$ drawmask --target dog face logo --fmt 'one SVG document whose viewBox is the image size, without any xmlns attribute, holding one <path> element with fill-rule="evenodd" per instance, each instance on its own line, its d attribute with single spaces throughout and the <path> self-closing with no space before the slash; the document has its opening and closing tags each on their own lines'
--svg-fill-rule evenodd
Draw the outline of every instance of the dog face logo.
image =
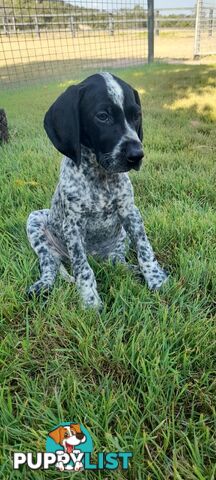
<svg viewBox="0 0 216 480">
<path fill-rule="evenodd" d="M 65 470 L 73 470 L 78 471 L 83 469 L 83 462 L 82 464 L 83 455 L 87 452 L 93 452 L 93 445 L 91 437 L 89 433 L 86 428 L 79 424 L 74 422 L 68 422 L 66 423 L 62 423 L 57 426 L 48 433 L 46 444 L 46 451 L 52 453 L 58 453 L 60 460 L 56 465 L 57 468 L 62 471 Z M 69 460 L 68 464 L 64 463 L 66 456 Z"/>
<path fill-rule="evenodd" d="M 58 427 L 50 432 L 49 431 L 49 436 L 58 444 L 62 446 L 63 446 L 65 452 L 69 454 L 73 452 L 74 448 L 83 443 L 86 441 L 86 437 L 82 431 L 81 432 L 80 424 L 71 424 L 68 426 L 62 426 Z"/>
</svg>

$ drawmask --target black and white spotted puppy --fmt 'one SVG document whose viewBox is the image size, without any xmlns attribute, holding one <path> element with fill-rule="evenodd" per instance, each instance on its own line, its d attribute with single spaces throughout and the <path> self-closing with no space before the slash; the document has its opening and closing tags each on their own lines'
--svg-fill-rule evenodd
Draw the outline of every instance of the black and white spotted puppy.
<svg viewBox="0 0 216 480">
<path fill-rule="evenodd" d="M 147 238 L 140 213 L 134 202 L 133 189 L 127 172 L 132 169 L 139 170 L 143 158 L 141 105 L 138 92 L 122 80 L 109 73 L 99 73 L 89 77 L 78 85 L 69 87 L 55 102 L 45 115 L 44 125 L 48 136 L 54 145 L 64 156 L 61 167 L 60 178 L 52 200 L 51 208 L 32 212 L 27 221 L 27 232 L 30 243 L 40 260 L 41 278 L 29 288 L 29 294 L 49 291 L 53 285 L 58 271 L 67 279 L 75 282 L 86 307 L 102 307 L 94 273 L 88 262 L 87 254 L 96 255 L 103 258 L 109 258 L 115 262 L 125 263 L 125 242 L 127 235 L 136 249 L 139 267 L 150 289 L 157 289 L 167 280 L 167 275 L 160 267 L 155 257 L 151 246 Z M 74 277 L 70 276 L 64 267 L 64 263 L 69 259 Z"/>
</svg>

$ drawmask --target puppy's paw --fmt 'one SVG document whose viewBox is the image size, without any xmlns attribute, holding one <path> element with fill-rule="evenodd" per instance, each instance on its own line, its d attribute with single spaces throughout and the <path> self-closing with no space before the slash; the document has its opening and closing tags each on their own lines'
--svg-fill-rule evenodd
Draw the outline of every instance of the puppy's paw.
<svg viewBox="0 0 216 480">
<path fill-rule="evenodd" d="M 103 305 L 101 300 L 98 294 L 97 289 L 96 283 L 95 279 L 91 279 L 88 283 L 85 279 L 83 282 L 82 278 L 77 285 L 82 299 L 84 308 L 88 309 L 91 308 L 95 309 L 100 311 L 102 309 Z"/>
<path fill-rule="evenodd" d="M 161 287 L 167 282 L 168 278 L 168 274 L 157 264 L 158 265 L 154 265 L 154 267 L 151 272 L 147 275 L 145 276 L 148 286 L 150 290 L 157 290 Z"/>
<path fill-rule="evenodd" d="M 65 468 L 62 462 L 60 462 L 56 464 L 57 471 L 58 470 L 62 472 L 66 469 Z"/>
<path fill-rule="evenodd" d="M 149 289 L 152 290 L 159 290 L 159 288 L 163 286 L 167 281 L 169 277 L 168 276 L 166 272 L 158 265 L 157 272 L 153 272 L 152 274 L 147 281 Z"/>
<path fill-rule="evenodd" d="M 49 295 L 51 291 L 51 287 L 40 280 L 39 280 L 36 282 L 28 289 L 27 294 L 30 299 L 35 297 L 39 297 L 42 296 L 42 298 L 46 299 Z"/>
<path fill-rule="evenodd" d="M 74 470 L 77 471 L 81 471 L 79 470 L 83 469 L 83 464 L 81 462 L 77 461 L 75 464 Z"/>
<path fill-rule="evenodd" d="M 87 295 L 89 296 L 83 297 L 83 304 L 86 309 L 92 308 L 96 310 L 101 311 L 103 307 L 103 304 L 98 294 L 94 294 L 96 293 L 93 291 Z"/>
</svg>

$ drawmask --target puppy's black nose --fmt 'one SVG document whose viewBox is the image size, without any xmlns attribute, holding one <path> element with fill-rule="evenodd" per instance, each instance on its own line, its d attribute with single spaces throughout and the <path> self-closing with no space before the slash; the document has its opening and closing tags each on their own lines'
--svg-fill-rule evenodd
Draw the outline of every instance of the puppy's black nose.
<svg viewBox="0 0 216 480">
<path fill-rule="evenodd" d="M 144 154 L 143 149 L 139 146 L 131 146 L 133 147 L 128 147 L 127 152 L 127 161 L 130 163 L 137 163 L 141 161 L 144 156 Z"/>
</svg>

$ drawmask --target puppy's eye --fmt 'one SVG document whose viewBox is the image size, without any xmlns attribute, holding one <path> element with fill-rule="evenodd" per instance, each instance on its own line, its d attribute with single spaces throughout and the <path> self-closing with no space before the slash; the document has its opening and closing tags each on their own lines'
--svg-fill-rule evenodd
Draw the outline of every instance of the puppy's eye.
<svg viewBox="0 0 216 480">
<path fill-rule="evenodd" d="M 99 121 L 103 123 L 107 123 L 109 120 L 109 114 L 108 116 L 107 112 L 103 111 L 102 112 L 98 112 L 96 115 L 96 117 Z"/>
<path fill-rule="evenodd" d="M 64 434 L 64 438 L 68 438 L 69 436 L 68 432 L 65 432 Z"/>
</svg>

